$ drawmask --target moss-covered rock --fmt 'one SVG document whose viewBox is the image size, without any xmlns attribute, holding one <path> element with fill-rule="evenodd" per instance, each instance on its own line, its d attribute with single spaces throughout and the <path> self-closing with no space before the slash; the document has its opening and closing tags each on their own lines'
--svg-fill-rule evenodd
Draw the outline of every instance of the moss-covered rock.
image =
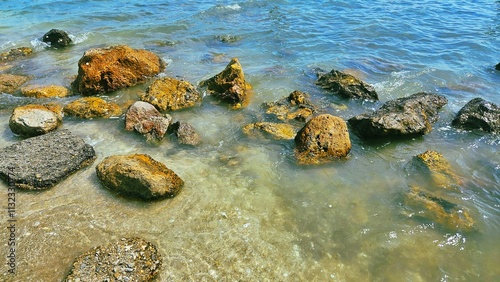
<svg viewBox="0 0 500 282">
<path fill-rule="evenodd" d="M 29 97 L 42 98 L 65 97 L 69 95 L 69 91 L 70 90 L 65 87 L 56 85 L 40 86 L 42 85 L 30 85 L 21 88 L 21 92 L 23 96 Z"/>
<path fill-rule="evenodd" d="M 378 100 L 378 95 L 373 86 L 371 86 L 350 74 L 345 73 L 337 70 L 333 70 L 329 73 L 319 72 L 318 77 L 316 84 L 328 91 L 332 93 L 340 96 L 344 98 L 359 99 Z"/>
<path fill-rule="evenodd" d="M 66 105 L 63 110 L 65 114 L 76 117 L 81 118 L 89 119 L 91 118 L 102 117 L 106 118 L 119 116 L 122 112 L 120 107 L 116 104 L 107 102 L 103 99 L 98 97 L 83 97 L 72 102 Z"/>
<path fill-rule="evenodd" d="M 270 102 L 262 104 L 266 110 L 266 113 L 274 115 L 277 119 L 282 120 L 294 120 L 305 121 L 316 112 L 316 106 L 311 102 L 310 97 L 307 93 L 295 90 L 290 95 L 279 100 L 275 102 Z"/>
<path fill-rule="evenodd" d="M 165 77 L 154 81 L 147 90 L 146 94 L 141 96 L 142 101 L 150 103 L 162 111 L 169 110 L 178 110 L 192 107 L 201 101 L 201 96 L 193 85 L 187 81 L 174 79 L 175 78 Z"/>
</svg>

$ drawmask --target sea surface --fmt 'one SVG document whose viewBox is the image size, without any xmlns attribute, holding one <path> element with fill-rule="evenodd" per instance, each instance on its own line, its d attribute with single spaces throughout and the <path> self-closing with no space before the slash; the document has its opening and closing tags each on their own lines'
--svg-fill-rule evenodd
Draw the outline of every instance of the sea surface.
<svg viewBox="0 0 500 282">
<path fill-rule="evenodd" d="M 500 281 L 500 137 L 482 132 L 458 130 L 449 125 L 456 114 L 470 99 L 478 97 L 500 104 L 500 72 L 493 68 L 500 60 L 500 1 L 405 1 L 283 1 L 277 0 L 255 1 L 83 1 L 1 0 L 0 5 L 0 52 L 24 46 L 34 48 L 35 55 L 3 67 L 2 72 L 33 76 L 29 84 L 69 86 L 77 73 L 77 62 L 86 50 L 120 44 L 153 51 L 169 65 L 161 75 L 181 78 L 195 84 L 222 71 L 231 58 L 237 57 L 255 94 L 248 108 L 235 111 L 207 96 L 199 107 L 170 113 L 174 119 L 189 122 L 201 135 L 204 143 L 194 148 L 182 146 L 169 136 L 159 144 L 147 143 L 144 137 L 124 130 L 124 118 L 82 120 L 65 116 L 63 126 L 94 146 L 98 156 L 94 164 L 76 173 L 49 190 L 38 192 L 16 191 L 16 276 L 9 275 L 7 263 L 0 263 L 0 281 L 61 281 L 69 271 L 75 258 L 91 248 L 125 237 L 139 236 L 157 245 L 163 257 L 163 265 L 157 281 Z M 406 139 L 361 140 L 351 131 L 352 150 L 346 159 L 319 166 L 300 166 L 295 163 L 293 142 L 250 138 L 242 134 L 242 125 L 267 119 L 261 105 L 289 95 L 294 90 L 306 91 L 323 112 L 346 119 L 378 108 L 386 101 L 424 91 L 444 95 L 449 101 L 428 135 Z M 108 155 L 144 153 L 165 164 L 185 180 L 183 190 L 174 198 L 151 202 L 136 201 L 119 196 L 103 188 L 95 175 L 95 165 Z M 418 218 L 403 200 L 411 186 L 419 186 L 463 207 L 472 215 L 478 230 L 473 233 L 447 229 L 430 219 Z M 315 85 L 315 68 L 346 71 L 374 86 L 380 97 L 380 102 L 346 100 L 323 91 Z M 413 157 L 428 150 L 441 152 L 459 179 L 449 191 L 433 185 L 429 175 L 412 167 Z M 0 94 L 0 148 L 21 140 L 10 131 L 8 121 L 14 106 L 42 102 L 15 94 Z M 0 188 L 1 211 L 0 254 L 5 262 L 8 250 L 7 185 L 2 181 Z M 51 50 L 41 41 L 42 35 L 54 28 L 67 31 L 76 44 L 68 48 Z M 149 82 L 101 96 L 124 107 L 145 92 Z M 75 96 L 49 100 L 64 104 L 81 97 Z"/>
</svg>

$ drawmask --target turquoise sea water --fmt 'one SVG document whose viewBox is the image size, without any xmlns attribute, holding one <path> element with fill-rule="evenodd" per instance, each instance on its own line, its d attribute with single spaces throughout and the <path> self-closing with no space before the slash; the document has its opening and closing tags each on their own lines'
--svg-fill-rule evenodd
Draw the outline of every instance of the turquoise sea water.
<svg viewBox="0 0 500 282">
<path fill-rule="evenodd" d="M 91 48 L 122 44 L 153 51 L 169 63 L 163 75 L 184 78 L 195 85 L 221 71 L 233 56 L 239 58 L 248 81 L 254 88 L 254 97 L 247 109 L 232 111 L 207 97 L 199 108 L 170 113 L 175 119 L 188 121 L 199 131 L 204 143 L 196 148 L 185 148 L 168 139 L 157 145 L 148 144 L 142 137 L 124 131 L 123 118 L 84 120 L 65 118 L 62 126 L 81 136 L 96 149 L 98 157 L 93 165 L 75 174 L 50 190 L 37 193 L 18 192 L 17 275 L 9 277 L 5 263 L 0 265 L 0 281 L 60 281 L 69 270 L 75 257 L 93 247 L 124 236 L 140 236 L 157 244 L 163 256 L 164 264 L 158 281 L 500 281 L 500 243 L 500 141 L 497 135 L 457 130 L 449 126 L 454 115 L 470 100 L 478 96 L 500 105 L 500 72 L 493 68 L 500 60 L 500 1 L 125 1 L 9 1 L 0 1 L 0 52 L 23 46 L 33 47 L 36 54 L 1 71 L 32 76 L 31 84 L 56 84 L 69 86 L 77 72 L 77 62 L 85 51 Z M 352 150 L 348 159 L 321 166 L 306 167 L 295 165 L 292 141 L 252 140 L 241 134 L 241 126 L 264 119 L 265 115 L 260 105 L 286 96 L 294 90 L 307 91 L 323 111 L 347 119 L 357 114 L 377 108 L 385 101 L 424 91 L 442 94 L 449 99 L 431 133 L 414 139 L 362 141 L 351 132 Z M 461 180 L 454 190 L 438 191 L 439 196 L 468 208 L 480 230 L 473 233 L 451 232 L 428 220 L 418 220 L 410 216 L 402 198 L 409 186 L 418 184 L 434 190 L 427 177 L 409 168 L 412 157 L 432 149 L 443 154 Z M 106 155 L 145 153 L 166 164 L 186 181 L 186 185 L 177 197 L 153 203 L 138 202 L 119 197 L 103 189 L 95 176 L 94 168 Z M 379 94 L 380 102 L 348 101 L 325 93 L 316 86 L 313 68 L 345 70 L 373 85 Z M 0 143 L 2 147 L 21 139 L 11 133 L 7 122 L 15 105 L 35 102 L 17 95 L 0 94 Z M 40 37 L 52 28 L 68 31 L 76 45 L 60 50 L 46 49 Z M 102 97 L 125 106 L 127 100 L 138 100 L 148 84 L 111 93 Z M 8 233 L 2 227 L 0 255 L 6 258 Z M 3 192 L 1 207 L 6 206 L 7 186 L 2 182 Z M 62 104 L 75 100 L 77 96 L 54 100 Z M 3 211 L 0 217 L 6 226 L 7 213 Z"/>
</svg>

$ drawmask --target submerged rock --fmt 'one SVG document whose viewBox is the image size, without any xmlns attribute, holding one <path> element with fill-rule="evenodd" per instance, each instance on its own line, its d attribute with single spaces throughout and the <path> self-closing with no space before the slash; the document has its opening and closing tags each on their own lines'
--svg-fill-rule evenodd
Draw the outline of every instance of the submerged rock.
<svg viewBox="0 0 500 282">
<path fill-rule="evenodd" d="M 351 75 L 337 70 L 332 70 L 331 72 L 327 73 L 318 72 L 318 78 L 316 84 L 328 91 L 332 93 L 340 96 L 344 98 L 378 100 L 378 95 L 373 87 Z"/>
<path fill-rule="evenodd" d="M 135 154 L 133 155 L 118 155 L 106 157 L 103 161 L 96 166 L 97 175 L 102 184 L 109 189 L 123 195 L 145 199 L 151 199 L 175 196 L 180 190 L 184 182 L 178 175 L 163 164 L 144 154 Z"/>
<path fill-rule="evenodd" d="M 27 97 L 43 98 L 64 97 L 68 96 L 69 92 L 69 91 L 66 87 L 55 85 L 44 86 L 38 85 L 30 85 L 21 88 L 21 94 Z"/>
<path fill-rule="evenodd" d="M 423 169 L 426 174 L 430 177 L 434 185 L 442 188 L 449 189 L 458 185 L 462 183 L 460 177 L 455 173 L 450 164 L 444 157 L 443 155 L 435 151 L 429 150 L 425 152 L 414 157 L 414 162 L 417 167 Z"/>
<path fill-rule="evenodd" d="M 60 116 L 48 107 L 41 105 L 32 104 L 18 107 L 14 109 L 9 121 L 9 126 L 13 133 L 24 136 L 29 137 L 45 134 L 58 128 L 62 121 Z"/>
<path fill-rule="evenodd" d="M 324 114 L 312 118 L 297 134 L 294 140 L 295 140 L 296 147 L 295 154 L 299 164 L 318 164 L 330 161 L 336 158 L 342 158 L 347 156 L 351 149 L 351 144 L 346 122 L 342 119 L 328 114 Z"/>
<path fill-rule="evenodd" d="M 76 117 L 81 118 L 89 119 L 91 118 L 102 117 L 106 118 L 119 116 L 122 112 L 120 107 L 116 104 L 107 102 L 101 98 L 97 97 L 83 97 L 72 102 L 66 105 L 63 110 L 65 114 Z"/>
<path fill-rule="evenodd" d="M 215 96 L 221 100 L 230 104 L 234 110 L 247 106 L 251 98 L 251 85 L 247 83 L 240 63 L 237 58 L 233 58 L 222 72 L 207 80 L 201 82 L 200 86 L 207 87 L 208 93 Z"/>
<path fill-rule="evenodd" d="M 410 96 L 393 100 L 387 102 L 375 112 L 362 114 L 347 120 L 353 129 L 359 136 L 364 137 L 398 136 L 409 135 L 421 135 L 429 133 L 432 129 L 432 124 L 438 120 L 438 110 L 447 103 L 447 99 L 443 96 L 435 94 L 423 93 L 418 93 Z"/>
<path fill-rule="evenodd" d="M 29 80 L 30 80 L 30 78 L 26 76 L 19 75 L 5 74 L 0 74 L 0 93 L 13 93 L 18 90 L 21 86 L 23 84 Z"/>
<path fill-rule="evenodd" d="M 459 128 L 466 129 L 479 129 L 487 132 L 500 133 L 500 107 L 496 104 L 487 101 L 481 98 L 475 98 L 467 103 L 458 113 L 454 120 L 452 121 L 452 125 Z"/>
<path fill-rule="evenodd" d="M 171 115 L 162 115 L 152 104 L 142 101 L 138 101 L 129 107 L 125 116 L 125 130 L 130 131 L 135 130 L 146 137 L 149 140 L 155 140 L 159 141 L 162 140 L 167 132 L 172 120 Z"/>
<path fill-rule="evenodd" d="M 19 188 L 31 190 L 37 190 L 50 188 L 74 172 L 92 163 L 96 157 L 95 152 L 92 146 L 85 143 L 83 139 L 72 134 L 67 130 L 59 130 L 39 136 L 32 137 L 0 149 L 0 175 L 9 185 L 13 185 Z"/>
<path fill-rule="evenodd" d="M 285 97 L 275 102 L 266 103 L 263 105 L 266 109 L 266 113 L 275 115 L 278 119 L 283 120 L 294 120 L 305 121 L 316 112 L 316 106 L 312 103 L 308 94 L 297 90 L 295 90 L 287 97 Z"/>
<path fill-rule="evenodd" d="M 33 54 L 33 49 L 28 47 L 21 47 L 19 48 L 11 49 L 10 51 L 6 52 L 0 54 L 0 62 L 8 62 L 12 61 L 29 56 L 29 55 Z"/>
<path fill-rule="evenodd" d="M 178 110 L 194 106 L 197 103 L 201 101 L 201 96 L 193 85 L 189 82 L 168 77 L 165 77 L 154 81 L 147 90 L 146 94 L 141 96 L 141 100 L 149 103 L 155 106 L 161 111 L 170 110 Z"/>
<path fill-rule="evenodd" d="M 186 122 L 181 122 L 179 121 L 173 124 L 172 124 L 170 129 L 168 129 L 173 131 L 177 137 L 177 139 L 180 144 L 196 146 L 200 144 L 201 142 L 201 138 L 192 125 Z"/>
<path fill-rule="evenodd" d="M 140 238 L 122 238 L 122 239 L 104 246 L 98 246 L 88 251 L 76 258 L 68 275 L 65 280 L 67 282 L 90 281 L 134 281 L 138 282 L 147 281 L 152 281 L 159 273 L 162 263 L 162 258 L 156 246 L 150 242 Z"/>
<path fill-rule="evenodd" d="M 296 134 L 296 130 L 292 125 L 283 123 L 259 122 L 254 123 L 243 126 L 243 131 L 246 135 L 251 136 L 260 136 L 264 135 L 270 136 L 274 139 L 279 140 L 291 140 L 295 138 Z"/>
<path fill-rule="evenodd" d="M 165 65 L 159 56 L 149 51 L 134 49 L 124 45 L 119 45 L 106 48 L 99 48 L 86 51 L 78 63 L 78 75 L 72 85 L 75 90 L 83 95 L 94 95 L 102 93 L 110 92 L 142 83 L 149 77 L 156 75 L 165 69 Z"/>
<path fill-rule="evenodd" d="M 51 29 L 51 30 L 44 34 L 42 38 L 42 41 L 46 43 L 50 44 L 50 47 L 57 48 L 67 47 L 73 43 L 72 39 L 69 36 L 67 32 L 59 29 Z"/>
</svg>

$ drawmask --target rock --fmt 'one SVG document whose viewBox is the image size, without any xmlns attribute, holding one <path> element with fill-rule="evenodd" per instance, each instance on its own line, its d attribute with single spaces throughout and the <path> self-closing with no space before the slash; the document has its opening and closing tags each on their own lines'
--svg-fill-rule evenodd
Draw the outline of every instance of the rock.
<svg viewBox="0 0 500 282">
<path fill-rule="evenodd" d="M 316 112 L 316 106 L 312 103 L 308 94 L 297 90 L 295 90 L 287 97 L 285 97 L 275 102 L 267 103 L 263 105 L 266 109 L 266 113 L 274 115 L 280 120 L 294 120 L 305 121 Z"/>
<path fill-rule="evenodd" d="M 6 52 L 0 54 L 0 62 L 7 62 L 17 60 L 21 58 L 27 57 L 33 53 L 33 49 L 28 47 L 21 47 L 19 48 L 11 49 L 10 51 Z"/>
<path fill-rule="evenodd" d="M 64 282 L 95 281 L 152 281 L 159 273 L 162 263 L 162 258 L 156 246 L 150 242 L 140 238 L 122 238 L 122 239 L 104 246 L 99 246 L 92 249 L 77 257 L 70 271 Z"/>
<path fill-rule="evenodd" d="M 277 140 L 293 140 L 297 133 L 295 129 L 292 125 L 283 123 L 261 122 L 250 124 L 243 126 L 243 131 L 246 135 L 251 136 L 262 136 L 266 135 L 271 137 Z"/>
<path fill-rule="evenodd" d="M 432 124 L 438 120 L 438 110 L 447 103 L 447 99 L 443 96 L 435 94 L 422 93 L 418 93 L 410 96 L 393 100 L 387 102 L 375 112 L 362 114 L 348 120 L 353 130 L 361 137 L 401 136 L 406 135 L 421 135 L 429 133 L 432 129 Z"/>
<path fill-rule="evenodd" d="M 107 118 L 120 116 L 122 112 L 120 107 L 116 104 L 107 102 L 101 98 L 97 97 L 83 97 L 72 102 L 66 105 L 63 110 L 65 114 L 76 117 L 88 119 L 92 118 L 101 117 Z"/>
<path fill-rule="evenodd" d="M 0 93 L 13 93 L 20 88 L 20 86 L 26 82 L 30 79 L 29 77 L 20 75 L 4 74 L 0 74 Z"/>
<path fill-rule="evenodd" d="M 196 146 L 200 144 L 201 142 L 201 138 L 194 128 L 188 123 L 179 121 L 171 125 L 171 129 L 176 135 L 180 144 Z"/>
<path fill-rule="evenodd" d="M 99 48 L 86 51 L 78 63 L 78 74 L 72 86 L 75 90 L 83 95 L 94 95 L 102 93 L 110 92 L 142 83 L 149 77 L 156 75 L 165 69 L 165 63 L 155 54 L 146 50 L 133 49 L 124 45 L 120 45 L 107 48 Z"/>
<path fill-rule="evenodd" d="M 21 88 L 21 94 L 27 97 L 43 98 L 64 97 L 68 96 L 69 92 L 70 91 L 66 88 L 62 86 L 54 85 L 45 86 L 35 85 L 30 85 Z"/>
<path fill-rule="evenodd" d="M 24 136 L 29 137 L 45 134 L 56 129 L 60 125 L 62 120 L 58 114 L 45 106 L 32 104 L 18 107 L 14 109 L 11 117 L 9 121 L 9 126 L 13 133 Z"/>
<path fill-rule="evenodd" d="M 159 141 L 163 139 L 168 130 L 172 120 L 171 116 L 167 114 L 164 116 L 152 105 L 149 103 L 141 101 L 137 101 L 132 105 L 128 108 L 125 118 L 125 129 L 129 131 L 135 130 L 141 134 L 145 135 L 147 139 L 151 141 L 155 140 Z"/>
<path fill-rule="evenodd" d="M 495 67 L 496 70 L 500 70 L 500 63 L 498 63 Z"/>
<path fill-rule="evenodd" d="M 200 83 L 200 86 L 207 87 L 208 93 L 217 97 L 221 100 L 230 104 L 234 110 L 247 106 L 251 98 L 251 85 L 245 81 L 244 74 L 240 63 L 237 58 L 233 58 L 223 71 L 211 78 Z"/>
<path fill-rule="evenodd" d="M 351 148 L 351 144 L 346 122 L 342 119 L 328 114 L 323 114 L 313 118 L 296 134 L 295 141 L 296 146 L 295 153 L 299 164 L 318 164 L 330 161 L 333 159 L 346 157 Z"/>
<path fill-rule="evenodd" d="M 50 188 L 76 171 L 91 164 L 95 158 L 95 152 L 92 146 L 85 143 L 83 139 L 72 134 L 67 130 L 58 130 L 40 136 L 32 137 L 0 149 L 0 177 L 8 183 L 22 189 L 37 190 Z"/>
<path fill-rule="evenodd" d="M 72 40 L 69 36 L 68 33 L 62 30 L 56 29 L 51 29 L 51 30 L 44 34 L 42 38 L 42 41 L 51 45 L 49 47 L 58 48 L 66 47 L 72 44 Z"/>
<path fill-rule="evenodd" d="M 460 177 L 454 172 L 449 162 L 445 159 L 443 155 L 439 153 L 434 151 L 429 150 L 425 152 L 414 157 L 414 162 L 416 167 L 421 169 L 425 173 L 426 177 L 431 179 L 434 185 L 441 188 L 450 189 L 458 185 L 462 184 Z"/>
<path fill-rule="evenodd" d="M 452 126 L 459 128 L 472 130 L 473 129 L 479 129 L 487 132 L 498 133 L 500 132 L 500 107 L 496 104 L 487 101 L 481 98 L 475 98 L 470 101 L 459 111 L 457 115 L 452 122 Z"/>
<path fill-rule="evenodd" d="M 332 93 L 340 96 L 344 98 L 359 99 L 378 100 L 378 95 L 373 87 L 351 75 L 337 70 L 333 70 L 329 73 L 318 72 L 318 78 L 316 84 L 328 91 Z"/>
<path fill-rule="evenodd" d="M 148 155 L 142 154 L 135 154 L 133 155 L 123 155 L 109 156 L 96 166 L 96 170 L 98 178 L 105 187 L 122 195 L 133 197 L 138 197 L 144 199 L 152 199 L 168 197 L 173 197 L 179 192 L 184 183 L 180 177 L 162 163 L 155 160 Z"/>
<path fill-rule="evenodd" d="M 456 232 L 462 231 L 469 232 L 477 230 L 474 220 L 467 210 L 459 205 L 435 196 L 417 187 L 412 187 L 404 200 L 404 204 L 406 208 L 410 209 L 411 213 L 410 216 L 432 221 L 442 226 L 449 231 Z"/>
<path fill-rule="evenodd" d="M 178 110 L 194 106 L 201 101 L 201 96 L 193 85 L 189 82 L 168 77 L 165 77 L 154 81 L 147 90 L 146 94 L 141 96 L 141 100 L 149 103 L 155 106 L 161 111 L 170 110 Z"/>
</svg>

